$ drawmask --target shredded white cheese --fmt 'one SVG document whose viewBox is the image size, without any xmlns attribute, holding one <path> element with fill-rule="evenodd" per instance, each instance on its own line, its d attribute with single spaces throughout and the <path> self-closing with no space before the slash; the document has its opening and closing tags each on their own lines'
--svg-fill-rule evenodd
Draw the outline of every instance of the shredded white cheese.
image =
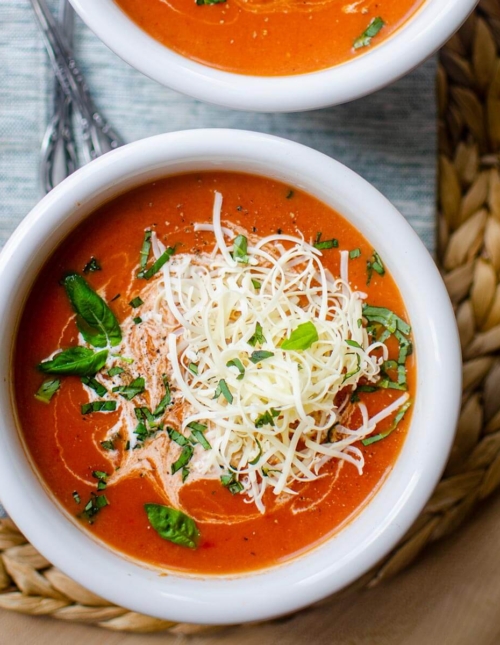
<svg viewBox="0 0 500 645">
<path fill-rule="evenodd" d="M 286 235 L 273 235 L 260 240 L 252 239 L 247 250 L 248 262 L 240 262 L 233 258 L 233 243 L 225 240 L 235 235 L 221 225 L 222 195 L 215 193 L 213 228 L 216 244 L 214 253 L 201 255 L 179 254 L 163 267 L 163 279 L 157 281 L 157 291 L 180 326 L 178 331 L 168 334 L 168 358 L 171 364 L 173 383 L 180 391 L 191 409 L 182 422 L 182 431 L 193 421 L 208 425 L 206 435 L 212 449 L 202 454 L 201 473 L 235 472 L 249 499 L 264 511 L 263 494 L 270 487 L 277 496 L 283 492 L 294 494 L 294 482 L 315 480 L 324 461 L 333 458 L 347 461 L 362 469 L 364 455 L 352 445 L 372 432 L 375 424 L 365 416 L 360 428 L 353 430 L 338 426 L 329 441 L 328 433 L 338 421 L 344 399 L 337 398 L 346 387 L 355 387 L 360 379 L 376 381 L 382 360 L 387 360 L 387 347 L 381 343 L 371 343 L 361 322 L 364 293 L 351 290 L 348 281 L 348 253 L 341 251 L 341 278 L 335 278 L 322 266 L 322 252 L 302 239 Z M 279 347 L 301 323 L 313 322 L 320 339 L 305 351 L 285 351 Z M 272 356 L 255 364 L 250 358 L 256 349 L 271 352 Z M 232 398 L 230 403 L 224 395 L 214 397 L 221 378 L 225 382 Z M 258 324 L 261 328 L 265 342 L 250 344 Z M 243 378 L 238 367 L 227 364 L 237 358 L 245 369 Z M 158 257 L 164 249 L 157 240 L 152 247 Z M 188 367 L 194 363 L 197 367 L 197 375 Z M 405 395 L 395 403 L 399 405 L 407 399 Z M 262 423 L 267 414 L 273 422 Z M 200 225 L 199 230 L 209 230 L 208 225 Z"/>
</svg>

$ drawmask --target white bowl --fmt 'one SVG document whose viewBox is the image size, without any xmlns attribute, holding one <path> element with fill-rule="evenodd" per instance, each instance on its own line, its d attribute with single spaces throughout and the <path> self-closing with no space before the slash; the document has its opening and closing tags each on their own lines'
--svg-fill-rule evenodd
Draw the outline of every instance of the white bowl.
<svg viewBox="0 0 500 645">
<path fill-rule="evenodd" d="M 324 155 L 301 145 L 268 135 L 232 130 L 195 130 L 162 135 L 133 143 L 110 153 L 77 171 L 45 197 L 20 224 L 0 255 L 0 406 L 1 412 L 0 497 L 8 513 L 33 545 L 51 562 L 91 591 L 127 608 L 169 620 L 213 624 L 225 624 L 266 619 L 297 610 L 348 585 L 386 555 L 415 520 L 438 481 L 452 444 L 460 404 L 461 358 L 454 315 L 442 281 L 432 259 L 409 224 L 381 194 L 355 173 Z M 409 433 L 391 474 L 363 511 L 348 526 L 316 549 L 286 564 L 257 573 L 232 577 L 160 576 L 158 572 L 127 560 L 83 531 L 51 497 L 32 468 L 18 433 L 12 401 L 11 355 L 16 326 L 29 289 L 48 256 L 73 228 L 101 203 L 133 187 L 169 174 L 216 169 L 225 169 L 268 176 L 308 192 L 340 212 L 361 231 L 383 257 L 403 296 L 413 329 L 418 370 L 417 392 Z"/>
<path fill-rule="evenodd" d="M 371 93 L 389 84 L 412 70 L 438 49 L 459 27 L 476 4 L 478 0 L 428 0 L 405 25 L 380 45 L 370 48 L 350 61 L 328 69 L 302 75 L 271 77 L 241 75 L 222 71 L 193 61 L 165 47 L 141 29 L 111 0 L 69 0 L 83 20 L 105 44 L 129 64 L 151 78 L 168 87 L 203 101 L 235 109 L 269 112 L 288 112 L 308 110 L 344 103 Z"/>
</svg>

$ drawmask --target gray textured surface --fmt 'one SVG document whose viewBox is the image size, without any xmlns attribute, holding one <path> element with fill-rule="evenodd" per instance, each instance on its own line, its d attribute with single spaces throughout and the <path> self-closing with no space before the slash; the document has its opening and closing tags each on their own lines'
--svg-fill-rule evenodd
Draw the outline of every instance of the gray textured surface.
<svg viewBox="0 0 500 645">
<path fill-rule="evenodd" d="M 433 250 L 436 143 L 436 119 L 434 93 L 435 62 L 431 60 L 404 79 L 376 94 L 348 105 L 314 112 L 284 115 L 243 113 L 210 106 L 177 94 L 147 79 L 124 63 L 111 52 L 78 20 L 75 50 L 98 106 L 127 141 L 167 131 L 211 126 L 248 129 L 280 135 L 316 148 L 351 167 L 382 191 L 407 217 L 429 248 Z M 49 67 L 28 0 L 1 0 L 0 9 L 0 244 L 4 243 L 16 225 L 39 199 L 38 171 L 39 147 L 45 127 L 52 86 Z"/>
</svg>

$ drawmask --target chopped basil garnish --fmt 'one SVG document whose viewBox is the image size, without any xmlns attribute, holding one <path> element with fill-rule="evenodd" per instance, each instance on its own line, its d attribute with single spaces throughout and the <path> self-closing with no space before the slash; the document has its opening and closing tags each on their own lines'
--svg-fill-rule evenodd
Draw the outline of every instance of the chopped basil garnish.
<svg viewBox="0 0 500 645">
<path fill-rule="evenodd" d="M 85 377 L 81 377 L 81 382 L 88 387 L 96 392 L 98 396 L 103 396 L 107 393 L 107 389 L 93 377 L 83 376 Z"/>
<path fill-rule="evenodd" d="M 81 414 L 84 415 L 94 412 L 111 412 L 115 411 L 117 407 L 117 403 L 114 401 L 102 401 L 100 400 L 81 405 Z"/>
<path fill-rule="evenodd" d="M 385 431 L 373 436 L 366 438 L 362 440 L 362 444 L 365 446 L 375 443 L 389 436 L 397 427 L 401 421 L 412 404 L 411 399 L 401 406 L 401 407 L 395 417 L 393 422 L 389 428 Z"/>
<path fill-rule="evenodd" d="M 163 376 L 163 381 L 166 393 L 158 405 L 153 412 L 153 416 L 156 417 L 162 416 L 167 407 L 167 406 L 171 404 L 171 396 L 170 387 L 166 376 Z"/>
<path fill-rule="evenodd" d="M 342 383 L 343 383 L 353 376 L 355 376 L 360 370 L 361 362 L 360 355 L 356 353 L 357 363 L 357 368 L 354 370 L 345 374 Z"/>
<path fill-rule="evenodd" d="M 188 477 L 190 473 L 190 472 L 189 468 L 185 467 L 182 470 L 181 475 L 182 479 L 182 483 L 184 483 Z"/>
<path fill-rule="evenodd" d="M 199 6 L 207 5 L 211 5 L 223 3 L 227 1 L 228 0 L 196 0 L 196 4 Z"/>
<path fill-rule="evenodd" d="M 79 330 L 86 342 L 96 347 L 116 346 L 121 342 L 122 336 L 119 324 L 114 314 L 105 302 L 90 286 L 85 279 L 75 273 L 70 273 L 62 281 L 72 306 L 77 315 L 76 321 Z"/>
<path fill-rule="evenodd" d="M 140 252 L 140 265 L 141 269 L 145 269 L 148 261 L 151 247 L 151 236 L 152 234 L 151 230 L 146 230 L 143 243 Z"/>
<path fill-rule="evenodd" d="M 189 442 L 187 438 L 176 430 L 170 427 L 167 427 L 167 431 L 170 438 L 172 440 L 182 447 L 190 445 L 189 444 Z"/>
<path fill-rule="evenodd" d="M 144 508 L 151 526 L 157 533 L 162 538 L 181 546 L 196 549 L 200 537 L 200 533 L 194 520 L 182 512 L 178 510 L 159 504 L 145 504 Z"/>
<path fill-rule="evenodd" d="M 263 360 L 274 356 L 274 353 L 269 351 L 261 350 L 257 350 L 253 352 L 252 353 L 250 357 L 250 361 L 255 364 L 257 364 Z"/>
<path fill-rule="evenodd" d="M 337 239 L 333 238 L 329 240 L 325 240 L 321 241 L 322 233 L 318 232 L 316 236 L 316 239 L 314 243 L 314 247 L 319 250 L 325 250 L 334 248 L 338 248 L 339 244 Z"/>
<path fill-rule="evenodd" d="M 261 282 L 253 278 L 251 278 L 251 281 L 253 286 L 256 290 L 260 290 L 261 286 Z"/>
<path fill-rule="evenodd" d="M 77 491 L 73 491 L 72 495 L 77 505 L 81 503 L 81 499 Z"/>
<path fill-rule="evenodd" d="M 96 495 L 95 493 L 91 493 L 91 497 L 89 501 L 84 508 L 81 516 L 88 520 L 91 525 L 93 523 L 93 519 L 105 506 L 109 505 L 109 501 L 107 499 L 105 495 Z"/>
<path fill-rule="evenodd" d="M 357 49 L 365 47 L 370 46 L 372 38 L 376 36 L 384 26 L 385 24 L 384 20 L 380 17 L 374 17 L 369 24 L 369 25 L 365 31 L 355 40 L 353 45 L 354 49 Z"/>
<path fill-rule="evenodd" d="M 101 447 L 105 450 L 111 451 L 115 450 L 114 442 L 111 440 L 106 440 L 100 442 Z"/>
<path fill-rule="evenodd" d="M 194 453 L 194 449 L 190 444 L 183 446 L 183 448 L 180 456 L 171 466 L 171 471 L 172 475 L 179 471 L 187 465 L 191 459 Z"/>
<path fill-rule="evenodd" d="M 312 322 L 308 320 L 308 322 L 300 324 L 291 334 L 289 338 L 283 341 L 279 347 L 283 350 L 293 350 L 297 351 L 309 349 L 313 343 L 318 341 L 319 337 L 316 328 Z"/>
<path fill-rule="evenodd" d="M 258 416 L 254 424 L 256 428 L 260 428 L 266 425 L 270 425 L 275 427 L 274 417 L 275 418 L 279 417 L 280 412 L 272 408 L 270 410 Z"/>
<path fill-rule="evenodd" d="M 385 268 L 381 259 L 377 252 L 374 250 L 371 259 L 367 261 L 367 285 L 369 285 L 371 281 L 372 277 L 374 271 L 381 276 L 385 276 Z"/>
<path fill-rule="evenodd" d="M 411 326 L 387 308 L 368 305 L 364 305 L 362 311 L 365 318 L 370 322 L 379 323 L 385 327 L 392 334 L 399 330 L 403 334 L 407 335 L 411 333 Z"/>
<path fill-rule="evenodd" d="M 83 273 L 87 274 L 88 273 L 92 272 L 101 271 L 102 269 L 95 257 L 92 256 L 90 260 L 85 266 L 83 269 Z"/>
<path fill-rule="evenodd" d="M 138 438 L 138 439 L 141 443 L 145 442 L 149 435 L 150 434 L 146 426 L 141 420 L 137 425 L 134 431 L 134 433 Z"/>
<path fill-rule="evenodd" d="M 137 325 L 141 323 L 142 323 L 142 318 L 140 317 L 134 317 L 133 320 L 134 324 Z"/>
<path fill-rule="evenodd" d="M 289 199 L 293 198 L 294 194 L 294 190 L 290 189 L 287 194 L 286 197 L 286 199 Z"/>
<path fill-rule="evenodd" d="M 208 427 L 200 423 L 195 422 L 191 422 L 186 426 L 192 430 L 192 435 L 199 444 L 206 450 L 210 450 L 211 446 L 207 439 L 205 438 L 204 433 Z"/>
<path fill-rule="evenodd" d="M 355 259 L 361 256 L 361 250 L 358 248 L 357 248 L 350 251 L 349 252 L 349 258 L 351 259 Z"/>
<path fill-rule="evenodd" d="M 233 249 L 233 257 L 236 261 L 247 265 L 249 261 L 249 257 L 247 253 L 248 241 L 246 237 L 242 235 L 238 235 L 234 240 Z"/>
<path fill-rule="evenodd" d="M 221 393 L 230 405 L 233 401 L 233 396 L 230 391 L 225 380 L 224 379 L 220 379 L 214 395 L 213 399 L 217 399 L 220 397 Z"/>
<path fill-rule="evenodd" d="M 257 321 L 255 331 L 252 337 L 249 339 L 248 344 L 254 347 L 258 344 L 262 344 L 266 342 L 266 340 L 263 334 L 263 330 L 261 324 Z"/>
<path fill-rule="evenodd" d="M 137 308 L 144 304 L 143 300 L 139 297 L 136 297 L 128 303 L 133 308 Z"/>
<path fill-rule="evenodd" d="M 134 360 L 135 359 L 126 357 L 116 354 L 111 355 L 120 360 L 121 360 L 127 364 L 133 364 L 134 362 Z"/>
<path fill-rule="evenodd" d="M 222 475 L 220 478 L 222 485 L 229 489 L 230 493 L 234 495 L 239 493 L 243 491 L 244 489 L 243 485 L 239 482 L 234 473 L 226 475 Z"/>
<path fill-rule="evenodd" d="M 118 366 L 115 366 L 108 370 L 108 375 L 111 377 L 113 377 L 120 374 L 124 372 L 124 369 Z"/>
<path fill-rule="evenodd" d="M 107 482 L 108 474 L 102 471 L 92 471 L 92 476 L 98 480 L 97 490 L 99 491 L 105 489 L 107 485 Z"/>
<path fill-rule="evenodd" d="M 262 455 L 262 448 L 260 443 L 258 439 L 256 438 L 255 438 L 259 451 L 258 455 L 252 460 L 248 463 L 251 465 L 256 465 L 259 461 Z"/>
<path fill-rule="evenodd" d="M 235 367 L 238 369 L 239 373 L 237 380 L 242 380 L 244 377 L 245 373 L 245 369 L 240 359 L 236 358 L 227 362 L 226 365 L 228 367 Z"/>
<path fill-rule="evenodd" d="M 355 403 L 360 401 L 359 392 L 371 393 L 376 392 L 379 388 L 376 386 L 366 385 L 362 384 L 357 386 L 356 390 L 353 391 L 350 398 L 351 403 Z"/>
<path fill-rule="evenodd" d="M 140 278 L 148 280 L 156 274 L 169 260 L 175 252 L 176 248 L 168 247 L 162 254 L 153 264 L 149 269 L 144 268 L 140 270 L 137 275 L 139 279 Z"/>
<path fill-rule="evenodd" d="M 132 381 L 129 385 L 119 386 L 113 388 L 112 392 L 120 394 L 124 398 L 129 401 L 133 399 L 136 396 L 144 392 L 145 388 L 145 378 L 139 377 Z"/>
<path fill-rule="evenodd" d="M 192 362 L 188 365 L 189 372 L 190 370 L 194 375 L 198 375 L 199 371 L 198 370 L 198 365 Z"/>
<path fill-rule="evenodd" d="M 108 350 L 104 350 L 96 352 L 88 348 L 77 346 L 63 351 L 55 355 L 53 359 L 44 361 L 36 367 L 42 372 L 49 374 L 87 376 L 91 376 L 97 373 L 105 364 L 108 354 Z"/>
<path fill-rule="evenodd" d="M 45 381 L 44 381 L 36 393 L 35 396 L 36 399 L 44 403 L 49 403 L 53 396 L 59 389 L 61 383 L 59 379 L 50 379 Z"/>
</svg>

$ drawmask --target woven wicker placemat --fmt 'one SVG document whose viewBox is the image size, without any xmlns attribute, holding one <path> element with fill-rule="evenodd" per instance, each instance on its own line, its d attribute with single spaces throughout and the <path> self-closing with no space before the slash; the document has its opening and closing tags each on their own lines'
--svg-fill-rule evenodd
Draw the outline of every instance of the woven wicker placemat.
<svg viewBox="0 0 500 645">
<path fill-rule="evenodd" d="M 439 124 L 439 152 L 438 259 L 457 316 L 464 359 L 462 409 L 455 442 L 445 474 L 418 520 L 390 555 L 343 593 L 377 585 L 413 562 L 427 545 L 457 530 L 478 503 L 500 486 L 500 282 L 500 0 L 482 0 L 474 14 L 441 51 L 438 76 Z M 10 520 L 0 520 L 0 608 L 35 615 L 50 615 L 58 619 L 96 624 L 107 629 L 137 632 L 168 631 L 185 634 L 206 631 L 212 628 L 162 621 L 114 606 L 86 590 L 56 569 L 31 546 Z"/>
</svg>

